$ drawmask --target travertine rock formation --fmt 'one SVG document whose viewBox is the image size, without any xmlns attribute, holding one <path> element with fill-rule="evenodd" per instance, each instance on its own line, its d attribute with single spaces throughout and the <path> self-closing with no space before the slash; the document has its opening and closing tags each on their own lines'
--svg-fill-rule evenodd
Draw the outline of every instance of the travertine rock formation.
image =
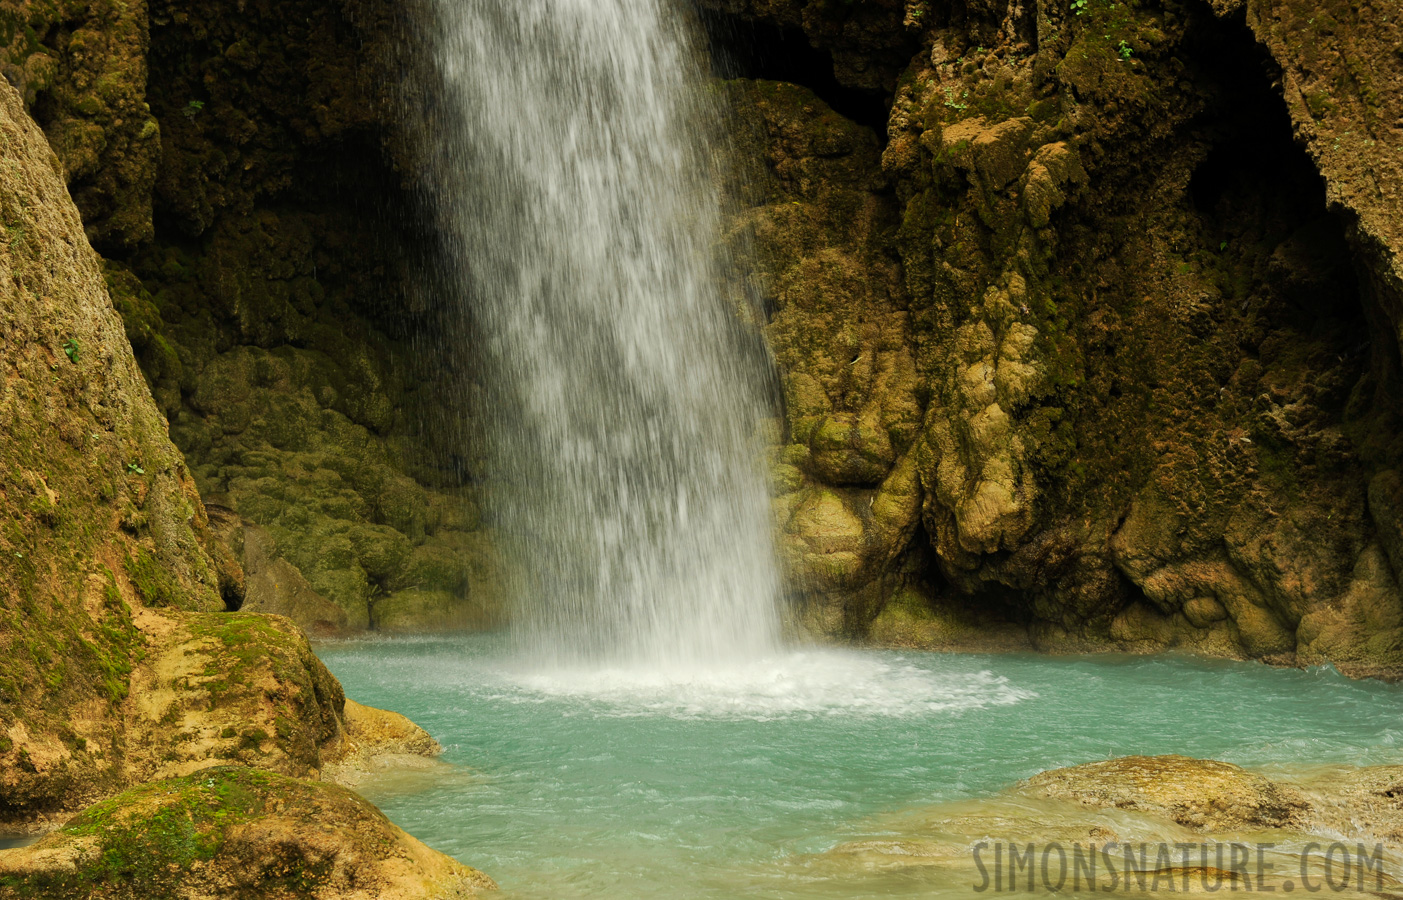
<svg viewBox="0 0 1403 900">
<path fill-rule="evenodd" d="M 1393 50 L 1399 26 L 1381 8 L 1277 2 L 1225 4 L 947 4 L 711 4 L 777 27 L 800 27 L 849 87 L 873 86 L 845 60 L 873 46 L 917 48 L 896 81 L 885 136 L 872 135 L 794 86 L 735 82 L 739 122 L 757 123 L 738 154 L 763 161 L 737 219 L 754 237 L 788 409 L 775 475 L 788 562 L 809 588 L 808 622 L 824 633 L 927 646 L 1008 645 L 1015 628 L 1034 646 L 1059 649 L 1181 647 L 1288 663 L 1332 662 L 1353 673 L 1393 673 L 1403 666 L 1403 605 L 1398 576 L 1400 433 L 1398 239 L 1389 206 L 1400 166 L 1400 87 Z"/>
</svg>

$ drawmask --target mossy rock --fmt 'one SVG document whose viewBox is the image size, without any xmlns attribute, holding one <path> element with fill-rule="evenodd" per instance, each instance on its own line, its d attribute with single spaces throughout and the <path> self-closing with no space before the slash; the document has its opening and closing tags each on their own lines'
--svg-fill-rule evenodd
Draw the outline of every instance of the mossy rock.
<svg viewBox="0 0 1403 900">
<path fill-rule="evenodd" d="M 327 900 L 371 895 L 402 898 L 460 897 L 496 887 L 485 875 L 423 845 L 394 825 L 364 799 L 344 788 L 242 767 L 212 767 L 185 776 L 147 783 L 89 808 L 61 829 L 28 848 L 0 853 L 0 893 L 13 897 L 45 897 L 54 900 L 101 900 L 137 897 L 160 900 L 200 896 L 254 898 L 315 896 Z"/>
<path fill-rule="evenodd" d="M 0 754 L 0 821 L 21 825 L 61 811 L 120 784 L 122 706 L 130 694 L 130 676 L 146 647 L 132 620 L 144 602 L 180 609 L 222 610 L 223 576 L 200 497 L 136 364 L 123 322 L 113 307 L 99 259 L 89 245 L 59 162 L 13 88 L 0 82 L 0 144 L 7 148 L 0 183 L 0 352 L 8 375 L 0 381 L 0 604 L 0 727 L 9 743 Z"/>
<path fill-rule="evenodd" d="M 415 588 L 396 592 L 374 602 L 370 609 L 371 626 L 377 631 L 389 633 L 426 633 L 462 630 L 481 630 L 494 624 L 492 616 L 479 604 L 463 596 L 444 591 L 426 590 Z"/>
<path fill-rule="evenodd" d="M 322 765 L 324 754 L 334 751 L 341 737 L 344 694 L 339 683 L 312 652 L 306 636 L 287 618 L 254 613 L 164 614 L 148 611 L 137 618 L 148 639 L 147 654 L 132 676 L 135 701 L 123 726 L 128 733 L 127 778 L 148 778 L 181 772 L 201 763 L 223 762 L 257 766 L 301 778 L 314 774 Z"/>
</svg>

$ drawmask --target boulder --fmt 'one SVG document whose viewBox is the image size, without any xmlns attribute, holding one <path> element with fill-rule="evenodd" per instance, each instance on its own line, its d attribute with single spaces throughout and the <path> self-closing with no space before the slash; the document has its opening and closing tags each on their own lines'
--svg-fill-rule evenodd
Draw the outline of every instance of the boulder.
<svg viewBox="0 0 1403 900">
<path fill-rule="evenodd" d="M 403 900 L 473 896 L 496 885 L 485 875 L 429 848 L 391 823 L 370 804 L 345 788 L 242 767 L 212 767 L 185 776 L 145 784 L 91 807 L 60 830 L 25 848 L 0 852 L 0 895 L 102 900 L 137 897 L 227 898 L 314 897 L 320 900 Z"/>
<path fill-rule="evenodd" d="M 1264 828 L 1288 828 L 1303 824 L 1307 803 L 1294 788 L 1276 783 L 1232 764 L 1175 755 L 1159 756 L 1131 756 L 1040 773 L 1020 786 L 1022 791 L 1036 798 L 1071 801 L 1089 807 L 1128 809 L 1162 816 L 1184 826 L 1205 832 L 1240 832 Z"/>
</svg>

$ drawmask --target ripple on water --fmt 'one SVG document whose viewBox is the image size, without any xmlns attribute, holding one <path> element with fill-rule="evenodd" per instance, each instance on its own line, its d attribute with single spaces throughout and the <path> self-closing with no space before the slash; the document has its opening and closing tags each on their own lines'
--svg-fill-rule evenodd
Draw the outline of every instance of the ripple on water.
<svg viewBox="0 0 1403 900">
<path fill-rule="evenodd" d="M 901 839 L 907 817 L 925 832 L 935 805 L 997 797 L 1001 789 L 1040 770 L 1122 755 L 1180 753 L 1257 767 L 1290 768 L 1305 762 L 1370 764 L 1402 761 L 1403 688 L 1345 679 L 1332 670 L 1278 670 L 1259 665 L 1185 658 L 992 656 L 822 650 L 804 650 L 722 669 L 532 669 L 514 661 L 492 637 L 326 644 L 318 650 L 355 700 L 404 712 L 450 748 L 445 756 L 465 777 L 364 785 L 363 792 L 413 835 L 492 874 L 504 887 L 503 898 L 769 897 L 933 896 L 941 875 L 883 868 L 870 880 L 854 875 L 872 853 L 830 855 L 835 847 Z"/>
</svg>

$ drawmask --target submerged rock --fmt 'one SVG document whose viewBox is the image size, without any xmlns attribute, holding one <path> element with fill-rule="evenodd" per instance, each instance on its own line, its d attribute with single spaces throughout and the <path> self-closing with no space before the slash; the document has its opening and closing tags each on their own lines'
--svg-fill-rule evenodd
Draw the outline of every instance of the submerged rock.
<svg viewBox="0 0 1403 900">
<path fill-rule="evenodd" d="M 1395 850 L 1403 849 L 1403 766 L 1391 765 L 1342 770 L 1333 769 L 1301 782 L 1301 789 L 1311 805 L 1311 826 L 1320 832 L 1353 835 L 1383 842 Z"/>
<path fill-rule="evenodd" d="M 321 773 L 322 779 L 353 788 L 369 775 L 389 771 L 422 770 L 447 764 L 434 762 L 444 749 L 432 736 L 406 717 L 397 713 L 365 706 L 347 699 L 344 710 L 344 734 L 340 744 Z"/>
<path fill-rule="evenodd" d="M 395 826 L 371 805 L 345 788 L 246 768 L 218 767 L 143 785 L 94 806 L 56 832 L 26 848 L 0 852 L 0 896 L 98 899 L 135 897 L 230 898 L 316 897 L 320 900 L 404 900 L 471 896 L 496 885 L 483 874 L 429 848 Z"/>
<path fill-rule="evenodd" d="M 800 863 L 808 873 L 844 882 L 852 895 L 876 895 L 895 877 L 903 884 L 929 883 L 933 891 L 961 884 L 982 891 L 1028 889 L 1051 893 L 1088 889 L 1100 892 L 1160 890 L 1196 893 L 1243 890 L 1291 892 L 1311 882 L 1360 895 L 1393 896 L 1401 887 L 1403 837 L 1403 766 L 1333 767 L 1267 777 L 1227 763 L 1176 756 L 1119 758 L 1044 772 L 992 796 L 968 799 L 882 816 L 863 828 L 871 837 L 849 842 Z"/>
</svg>

